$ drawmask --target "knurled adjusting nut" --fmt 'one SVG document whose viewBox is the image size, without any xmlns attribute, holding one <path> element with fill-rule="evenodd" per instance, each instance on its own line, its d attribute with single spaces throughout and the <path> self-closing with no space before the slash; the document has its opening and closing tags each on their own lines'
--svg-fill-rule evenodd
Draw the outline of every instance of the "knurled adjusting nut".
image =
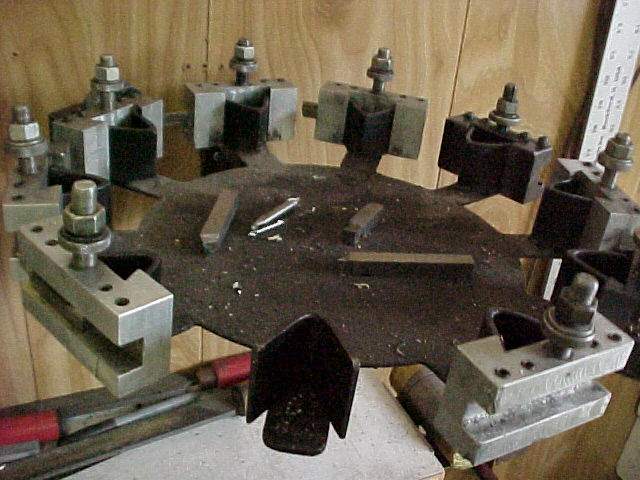
<svg viewBox="0 0 640 480">
<path fill-rule="evenodd" d="M 61 228 L 58 234 L 58 242 L 63 249 L 75 254 L 84 255 L 97 254 L 107 249 L 111 242 L 111 231 L 109 228 L 105 228 L 99 236 L 91 238 L 74 237 Z"/>
<path fill-rule="evenodd" d="M 490 112 L 488 116 L 490 120 L 491 120 L 497 124 L 501 125 L 510 126 L 514 126 L 518 125 L 521 121 L 521 117 L 517 114 L 506 114 L 497 110 L 493 110 L 495 111 Z"/>
<path fill-rule="evenodd" d="M 97 209 L 93 214 L 79 215 L 72 212 L 69 206 L 65 207 L 63 214 L 63 223 L 65 232 L 71 237 L 82 237 L 92 238 L 101 235 L 106 227 L 106 213 L 105 208 L 99 204 Z"/>
<path fill-rule="evenodd" d="M 240 59 L 233 56 L 229 63 L 230 68 L 243 73 L 248 73 L 256 71 L 258 66 L 255 59 L 247 60 Z"/>
<path fill-rule="evenodd" d="M 125 85 L 124 80 L 107 81 L 101 80 L 97 78 L 92 78 L 91 82 L 94 89 L 99 92 L 117 92 L 123 90 Z"/>
<path fill-rule="evenodd" d="M 391 69 L 382 68 L 371 66 L 373 67 L 368 68 L 366 74 L 368 78 L 374 79 L 378 79 L 387 82 L 392 80 L 395 72 Z"/>
<path fill-rule="evenodd" d="M 557 319 L 557 311 L 555 306 L 551 306 L 544 311 L 542 326 L 545 335 L 553 344 L 565 347 L 580 348 L 589 345 L 593 340 L 595 336 L 595 329 L 592 327 L 586 330 L 582 330 L 570 327 L 560 323 Z"/>
<path fill-rule="evenodd" d="M 615 170 L 624 172 L 630 170 L 633 165 L 633 160 L 632 156 L 633 152 L 633 145 L 624 145 L 615 143 L 610 141 L 605 150 L 599 153 L 598 158 L 598 162 L 606 168 L 610 168 Z"/>
</svg>

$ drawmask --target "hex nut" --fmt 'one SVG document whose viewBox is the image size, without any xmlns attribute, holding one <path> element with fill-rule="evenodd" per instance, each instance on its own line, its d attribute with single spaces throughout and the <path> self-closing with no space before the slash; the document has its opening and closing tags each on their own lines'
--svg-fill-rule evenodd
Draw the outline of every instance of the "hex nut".
<svg viewBox="0 0 640 480">
<path fill-rule="evenodd" d="M 371 66 L 372 69 L 378 70 L 393 71 L 393 61 L 391 57 L 386 58 L 377 55 L 372 57 Z"/>
<path fill-rule="evenodd" d="M 120 80 L 120 74 L 118 66 L 110 67 L 105 67 L 100 65 L 96 65 L 95 70 L 95 78 L 100 81 L 111 82 Z"/>
<path fill-rule="evenodd" d="M 589 305 L 585 305 L 577 302 L 571 297 L 569 288 L 565 288 L 561 292 L 556 302 L 556 307 L 555 312 L 557 321 L 561 324 L 567 326 L 580 329 L 588 329 L 592 328 L 593 319 L 597 311 L 598 302 L 597 298 Z"/>
<path fill-rule="evenodd" d="M 31 122 L 25 124 L 13 123 L 9 125 L 9 140 L 16 142 L 23 142 L 35 140 L 40 137 L 40 130 L 38 122 Z"/>
<path fill-rule="evenodd" d="M 605 151 L 609 156 L 620 159 L 629 159 L 633 156 L 634 148 L 634 144 L 632 143 L 629 135 L 625 133 L 618 133 L 616 136 L 608 140 Z"/>
<path fill-rule="evenodd" d="M 502 97 L 498 99 L 496 109 L 499 112 L 505 115 L 514 116 L 518 114 L 518 102 L 512 102 Z"/>
<path fill-rule="evenodd" d="M 234 48 L 234 58 L 245 61 L 250 60 L 255 60 L 255 49 L 253 45 L 248 46 L 244 45 L 240 45 L 236 44 Z"/>
<path fill-rule="evenodd" d="M 78 215 L 72 212 L 69 206 L 65 207 L 63 214 L 63 220 L 64 230 L 70 235 L 77 237 L 94 237 L 101 234 L 104 230 L 106 225 L 106 212 L 103 206 L 99 205 L 99 206 L 95 213 L 88 215 Z"/>
</svg>

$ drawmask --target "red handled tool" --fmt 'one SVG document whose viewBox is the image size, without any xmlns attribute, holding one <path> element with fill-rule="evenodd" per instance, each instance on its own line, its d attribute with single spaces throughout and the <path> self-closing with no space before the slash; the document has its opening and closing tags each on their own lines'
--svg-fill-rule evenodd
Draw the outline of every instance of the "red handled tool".
<svg viewBox="0 0 640 480">
<path fill-rule="evenodd" d="M 172 399 L 181 395 L 185 396 L 186 391 L 180 391 L 165 396 L 156 394 L 149 396 L 132 397 L 125 405 L 110 404 L 99 410 L 91 413 L 61 418 L 55 410 L 49 410 L 8 417 L 0 417 L 0 445 L 12 445 L 31 441 L 43 442 L 56 441 L 63 437 L 81 437 L 80 433 L 105 430 L 106 426 L 116 425 L 120 419 L 139 418 L 142 413 L 150 412 L 149 416 L 163 410 L 164 403 L 172 404 Z M 217 358 L 195 372 L 199 383 L 196 388 L 211 386 L 218 388 L 226 388 L 242 382 L 249 378 L 251 363 L 251 352 Z"/>
<path fill-rule="evenodd" d="M 240 354 L 230 355 L 212 360 L 209 364 L 197 370 L 196 375 L 201 385 L 213 386 L 219 388 L 225 388 L 246 381 L 249 377 L 251 365 L 251 352 L 245 352 Z"/>
<path fill-rule="evenodd" d="M 60 436 L 60 426 L 57 412 L 53 410 L 45 410 L 47 411 L 35 412 L 23 415 L 8 417 L 0 417 L 0 445 L 8 445 L 22 443 L 32 441 L 45 442 L 58 440 Z"/>
</svg>

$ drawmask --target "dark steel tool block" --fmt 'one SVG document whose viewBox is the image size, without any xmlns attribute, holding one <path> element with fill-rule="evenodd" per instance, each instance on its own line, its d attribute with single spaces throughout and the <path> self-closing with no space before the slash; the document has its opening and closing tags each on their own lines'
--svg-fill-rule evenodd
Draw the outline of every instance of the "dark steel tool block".
<svg viewBox="0 0 640 480">
<path fill-rule="evenodd" d="M 487 119 L 479 119 L 470 113 L 451 117 L 446 120 L 438 163 L 439 167 L 458 175 L 458 184 L 462 187 L 488 196 L 500 194 L 520 203 L 527 203 L 539 197 L 542 192 L 542 183 L 540 177 L 542 171 L 551 159 L 552 149 L 550 145 L 542 146 L 528 135 L 511 131 L 501 131 Z"/>
</svg>

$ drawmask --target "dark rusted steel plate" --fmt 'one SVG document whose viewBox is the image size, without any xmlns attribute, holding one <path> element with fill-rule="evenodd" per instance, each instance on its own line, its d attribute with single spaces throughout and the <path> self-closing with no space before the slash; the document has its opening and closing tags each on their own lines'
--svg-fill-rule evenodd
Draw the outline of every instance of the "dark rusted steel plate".
<svg viewBox="0 0 640 480">
<path fill-rule="evenodd" d="M 462 205 L 473 198 L 453 188 L 430 190 L 380 175 L 369 176 L 344 168 L 301 165 L 262 168 L 250 162 L 251 167 L 230 170 L 183 183 L 163 181 L 163 196 L 144 220 L 138 232 L 125 237 L 128 247 L 155 251 L 162 259 L 162 283 L 175 295 L 174 324 L 175 334 L 196 325 L 251 348 L 264 343 L 305 315 L 316 315 L 330 323 L 351 355 L 360 360 L 363 367 L 389 366 L 421 362 L 429 365 L 442 376 L 447 372 L 452 345 L 477 338 L 482 321 L 489 308 L 502 307 L 540 318 L 545 302 L 526 295 L 519 258 L 540 255 L 525 236 L 502 235 Z M 337 260 L 355 248 L 342 244 L 341 233 L 356 211 L 372 201 L 384 205 L 384 214 L 361 248 L 376 251 L 472 254 L 477 266 L 473 275 L 407 274 L 376 276 L 356 276 L 341 268 Z M 224 187 L 239 191 L 239 207 L 224 244 L 214 255 L 204 255 L 199 235 L 219 191 Z M 270 233 L 283 240 L 248 237 L 252 222 L 265 212 L 293 196 L 302 198 L 300 207 L 288 216 L 285 226 Z M 236 281 L 241 285 L 241 293 L 232 287 Z"/>
</svg>

